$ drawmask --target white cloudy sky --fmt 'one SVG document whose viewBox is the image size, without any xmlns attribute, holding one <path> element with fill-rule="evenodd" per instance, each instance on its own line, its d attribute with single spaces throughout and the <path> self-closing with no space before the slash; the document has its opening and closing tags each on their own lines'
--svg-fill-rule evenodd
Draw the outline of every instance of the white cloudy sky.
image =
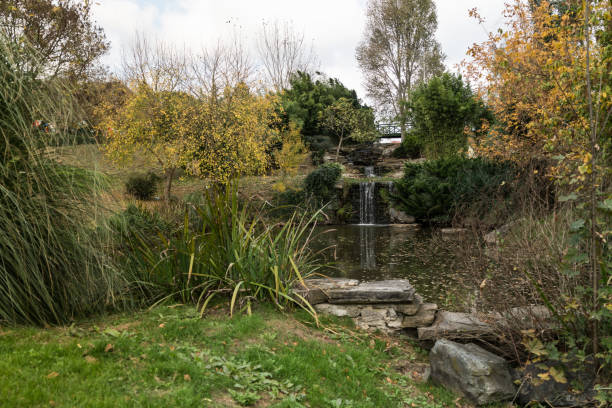
<svg viewBox="0 0 612 408">
<path fill-rule="evenodd" d="M 296 29 L 303 31 L 306 39 L 312 43 L 321 63 L 320 67 L 327 75 L 338 78 L 346 85 L 357 90 L 360 97 L 365 97 L 362 85 L 362 77 L 355 59 L 355 49 L 363 34 L 365 19 L 366 0 L 99 0 L 94 9 L 94 16 L 98 24 L 104 28 L 112 47 L 104 62 L 114 70 L 118 67 L 122 48 L 130 42 L 137 30 L 179 45 L 197 49 L 203 45 L 216 43 L 219 38 L 227 37 L 238 28 L 249 43 L 254 43 L 256 34 L 264 21 L 290 20 Z M 454 65 L 463 59 L 468 46 L 486 38 L 485 30 L 495 30 L 502 22 L 502 12 L 505 0 L 436 0 L 439 24 L 437 36 L 447 57 L 446 64 L 454 72 Z M 477 7 L 481 15 L 487 19 L 483 27 L 468 15 L 468 9 Z"/>
</svg>

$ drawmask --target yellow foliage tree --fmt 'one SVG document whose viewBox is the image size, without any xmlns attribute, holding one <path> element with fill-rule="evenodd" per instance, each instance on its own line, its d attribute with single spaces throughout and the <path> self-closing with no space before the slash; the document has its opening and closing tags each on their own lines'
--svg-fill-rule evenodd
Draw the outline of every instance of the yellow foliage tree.
<svg viewBox="0 0 612 408">
<path fill-rule="evenodd" d="M 187 93 L 167 91 L 155 91 L 142 83 L 120 108 L 113 107 L 114 111 L 108 118 L 106 132 L 107 140 L 106 151 L 110 158 L 117 162 L 122 162 L 133 159 L 137 154 L 153 163 L 159 164 L 165 172 L 166 177 L 165 200 L 169 199 L 174 175 L 177 169 L 185 164 L 189 154 L 189 123 L 197 111 L 197 101 Z"/>
<path fill-rule="evenodd" d="M 275 95 L 256 95 L 243 83 L 232 87 L 227 87 L 220 98 L 203 97 L 199 99 L 185 93 L 176 91 L 155 91 L 147 85 L 140 85 L 121 108 L 109 107 L 110 114 L 107 123 L 107 139 L 106 150 L 110 158 L 117 162 L 133 159 L 137 155 L 161 166 L 166 172 L 165 198 L 169 200 L 174 172 L 181 166 L 190 174 L 224 184 L 234 177 L 263 174 L 273 163 L 284 172 L 288 172 L 303 160 L 305 148 L 299 136 L 299 130 L 292 128 L 284 129 L 279 114 L 279 100 Z"/>
<path fill-rule="evenodd" d="M 506 28 L 490 34 L 487 42 L 473 45 L 468 52 L 472 60 L 462 66 L 473 83 L 481 85 L 480 92 L 496 116 L 498 122 L 483 132 L 489 136 L 478 140 L 479 154 L 524 162 L 535 157 L 554 157 L 559 164 L 552 169 L 552 174 L 560 178 L 573 173 L 587 174 L 591 157 L 589 145 L 591 129 L 587 93 L 587 71 L 592 82 L 599 85 L 593 89 L 596 113 L 600 120 L 598 125 L 607 126 L 611 105 L 609 43 L 596 40 L 610 25 L 610 2 L 602 0 L 593 0 L 592 29 L 587 34 L 593 38 L 588 71 L 583 11 L 578 7 L 568 12 L 561 12 L 545 0 L 538 5 L 531 2 L 517 0 L 505 6 Z M 475 9 L 470 14 L 480 20 Z"/>
</svg>

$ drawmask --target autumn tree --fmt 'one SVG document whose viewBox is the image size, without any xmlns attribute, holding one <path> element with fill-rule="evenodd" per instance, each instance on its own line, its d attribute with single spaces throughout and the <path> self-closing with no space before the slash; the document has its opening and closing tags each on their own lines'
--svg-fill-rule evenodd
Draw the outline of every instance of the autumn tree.
<svg viewBox="0 0 612 408">
<path fill-rule="evenodd" d="M 589 107 L 586 92 L 587 78 L 595 83 L 593 99 L 599 102 L 595 107 L 599 130 L 610 129 L 609 121 L 612 102 L 609 80 L 610 61 L 606 43 L 601 41 L 593 42 L 588 70 L 583 25 L 568 13 L 560 13 L 544 0 L 538 7 L 520 0 L 506 6 L 507 28 L 489 34 L 489 40 L 481 44 L 476 44 L 467 51 L 472 60 L 464 64 L 464 71 L 473 84 L 481 84 L 479 91 L 497 118 L 498 124 L 486 130 L 487 137 L 479 138 L 480 153 L 488 156 L 525 162 L 538 157 L 559 158 L 551 173 L 561 181 L 573 173 L 580 173 L 585 180 L 590 159 L 589 147 Z M 606 31 L 606 1 L 594 1 L 594 6 L 597 22 L 589 36 L 595 38 Z M 471 13 L 478 18 L 477 11 Z"/>
<path fill-rule="evenodd" d="M 554 178 L 563 194 L 557 199 L 561 202 L 573 201 L 574 205 L 568 208 L 578 217 L 570 226 L 570 239 L 560 274 L 572 284 L 559 289 L 556 298 L 544 294 L 540 285 L 536 290 L 551 309 L 559 312 L 558 320 L 564 327 L 565 344 L 582 353 L 589 349 L 594 355 L 594 361 L 609 365 L 611 349 L 608 334 L 612 325 L 610 267 L 612 263 L 609 248 L 612 201 L 610 197 L 610 168 L 612 97 L 612 52 L 610 46 L 612 15 L 609 0 L 587 0 L 578 4 L 572 1 L 558 7 L 546 1 L 530 2 L 517 0 L 505 6 L 506 28 L 490 34 L 487 42 L 473 46 L 469 51 L 472 61 L 465 65 L 465 70 L 475 83 L 482 83 L 482 91 L 499 122 L 479 141 L 479 153 L 490 157 L 508 159 L 523 165 L 534 158 L 543 159 L 552 164 L 547 175 Z M 481 20 L 476 11 L 471 13 Z"/>
<path fill-rule="evenodd" d="M 261 96 L 254 93 L 243 83 L 231 88 L 227 87 L 218 101 L 213 101 L 209 98 L 200 100 L 197 113 L 192 119 L 188 127 L 190 132 L 189 145 L 189 162 L 186 168 L 190 173 L 200 177 L 211 179 L 221 183 L 227 183 L 230 179 L 246 175 L 262 175 L 268 168 L 270 159 L 269 154 L 269 147 L 283 140 L 283 135 L 280 130 L 280 119 L 278 115 L 278 99 L 273 95 Z"/>
<path fill-rule="evenodd" d="M 399 119 L 402 137 L 406 134 L 405 109 L 401 102 L 406 100 L 415 83 L 425 80 L 443 71 L 443 55 L 439 44 L 434 38 L 437 27 L 437 19 L 435 5 L 432 0 L 369 0 L 367 10 L 367 20 L 364 38 L 357 48 L 356 57 L 360 67 L 365 76 L 368 95 L 379 104 L 381 109 Z"/>
<path fill-rule="evenodd" d="M 138 156 L 158 165 L 164 170 L 166 178 L 166 184 L 164 197 L 167 202 L 170 198 L 173 178 L 177 169 L 188 162 L 191 137 L 189 125 L 197 111 L 197 101 L 191 96 L 183 92 L 169 91 L 155 91 L 145 84 L 141 84 L 122 107 L 115 112 L 110 112 L 106 129 L 106 151 L 110 158 L 118 163 L 132 160 Z"/>
<path fill-rule="evenodd" d="M 298 71 L 307 72 L 311 72 L 315 70 L 318 64 L 318 59 L 312 46 L 305 42 L 304 34 L 296 31 L 294 27 L 287 22 L 274 21 L 273 23 L 264 22 L 257 40 L 257 48 L 266 79 L 270 87 L 277 91 L 280 91 L 289 87 L 289 83 L 292 75 Z"/>
<path fill-rule="evenodd" d="M 107 51 L 109 44 L 102 29 L 95 25 L 92 16 L 91 3 L 87 1 L 69 0 L 0 0 L 0 29 L 7 39 L 15 44 L 26 44 L 18 69 L 36 77 L 64 77 L 74 80 L 83 80 L 98 72 L 101 68 L 99 61 L 101 56 Z"/>
</svg>

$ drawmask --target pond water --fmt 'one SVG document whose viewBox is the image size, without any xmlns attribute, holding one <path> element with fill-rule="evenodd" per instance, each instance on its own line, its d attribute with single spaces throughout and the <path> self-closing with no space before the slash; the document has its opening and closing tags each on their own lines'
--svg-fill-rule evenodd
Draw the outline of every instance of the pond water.
<svg viewBox="0 0 612 408">
<path fill-rule="evenodd" d="M 325 270 L 325 275 L 332 277 L 341 277 L 368 281 L 388 279 L 408 279 L 425 300 L 445 305 L 457 303 L 460 298 L 464 299 L 468 291 L 465 284 L 469 279 L 469 274 L 459 256 L 457 243 L 444 242 L 436 233 L 427 230 L 421 231 L 405 226 L 358 225 L 341 225 L 337 226 L 319 227 L 312 248 L 319 250 L 326 248 L 325 259 L 333 265 Z"/>
</svg>

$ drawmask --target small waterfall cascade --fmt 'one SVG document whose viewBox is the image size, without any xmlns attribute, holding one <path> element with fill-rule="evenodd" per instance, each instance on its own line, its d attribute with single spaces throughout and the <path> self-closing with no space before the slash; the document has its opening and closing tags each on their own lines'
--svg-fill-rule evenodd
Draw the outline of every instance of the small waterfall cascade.
<svg viewBox="0 0 612 408">
<path fill-rule="evenodd" d="M 375 181 L 369 181 L 360 182 L 360 195 L 359 218 L 359 223 L 362 225 L 371 225 L 375 224 Z M 373 166 L 364 167 L 365 176 L 369 179 L 375 177 Z"/>
</svg>

